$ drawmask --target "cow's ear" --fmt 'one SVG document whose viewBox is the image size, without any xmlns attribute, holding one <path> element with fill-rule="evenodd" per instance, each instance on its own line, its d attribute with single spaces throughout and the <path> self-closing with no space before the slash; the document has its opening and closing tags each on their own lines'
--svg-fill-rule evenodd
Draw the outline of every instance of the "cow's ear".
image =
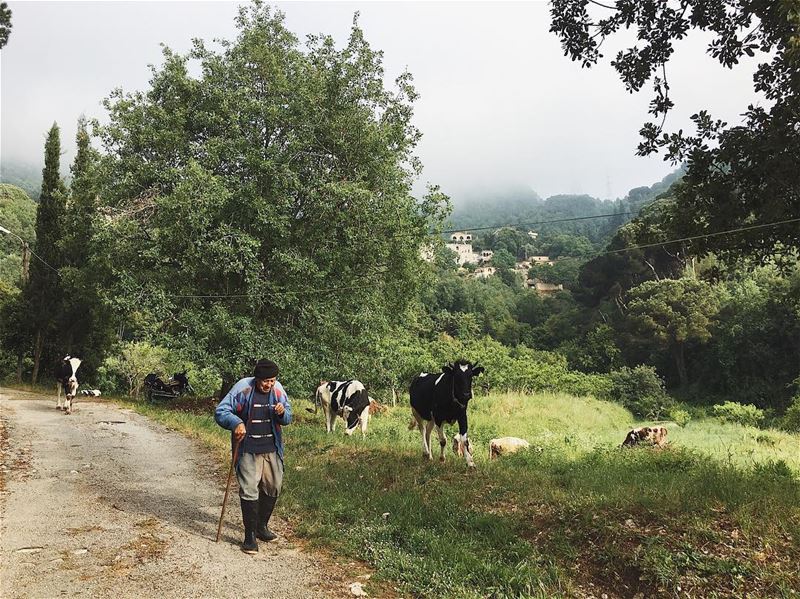
<svg viewBox="0 0 800 599">
<path fill-rule="evenodd" d="M 484 367 L 480 366 L 473 368 L 472 371 L 473 376 L 478 376 L 484 372 Z"/>
<path fill-rule="evenodd" d="M 452 373 L 453 371 L 453 369 L 452 365 L 448 364 L 447 364 L 442 367 L 442 372 L 445 373 Z"/>
</svg>

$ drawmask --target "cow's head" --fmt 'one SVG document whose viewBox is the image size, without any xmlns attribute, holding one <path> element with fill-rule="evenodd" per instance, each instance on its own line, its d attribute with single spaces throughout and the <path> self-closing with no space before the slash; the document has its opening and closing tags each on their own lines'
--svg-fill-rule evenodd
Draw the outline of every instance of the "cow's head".
<svg viewBox="0 0 800 599">
<path fill-rule="evenodd" d="M 472 398 L 472 381 L 473 377 L 478 376 L 484 372 L 484 368 L 462 359 L 452 364 L 445 365 L 442 369 L 443 372 L 452 376 L 453 382 L 453 398 L 460 404 L 466 406 L 467 402 Z"/>
</svg>

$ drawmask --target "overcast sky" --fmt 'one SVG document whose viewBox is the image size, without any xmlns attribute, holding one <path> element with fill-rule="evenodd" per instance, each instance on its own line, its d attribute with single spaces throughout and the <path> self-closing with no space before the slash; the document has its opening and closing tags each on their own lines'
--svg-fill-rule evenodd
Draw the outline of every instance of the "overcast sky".
<svg viewBox="0 0 800 599">
<path fill-rule="evenodd" d="M 601 64 L 587 71 L 563 56 L 557 37 L 550 33 L 547 2 L 275 2 L 286 15 L 286 24 L 302 41 L 309 33 L 330 33 L 341 45 L 346 41 L 355 10 L 361 13 L 360 23 L 372 47 L 383 50 L 387 81 L 408 68 L 421 95 L 416 105 L 415 122 L 424 135 L 417 152 L 425 167 L 420 183 L 438 183 L 457 200 L 465 191 L 525 185 L 545 197 L 560 193 L 586 193 L 603 198 L 623 197 L 630 188 L 654 183 L 673 169 L 659 158 L 636 158 L 639 128 L 645 119 L 650 93 L 628 94 L 611 67 Z M 161 63 L 161 41 L 180 53 L 189 49 L 191 38 L 234 38 L 235 2 L 22 2 L 10 0 L 13 27 L 8 45 L 0 53 L 0 126 L 2 160 L 23 160 L 41 164 L 45 134 L 54 120 L 61 125 L 64 160 L 72 161 L 76 120 L 81 113 L 103 119 L 101 101 L 116 86 L 128 91 L 147 88 L 150 63 Z M 729 72 L 705 54 L 705 38 L 695 35 L 681 43 L 669 66 L 668 76 L 677 108 L 667 121 L 667 129 L 690 128 L 689 115 L 701 108 L 709 108 L 714 116 L 735 123 L 749 102 L 758 101 L 751 88 L 755 61 Z M 618 43 L 603 49 L 611 56 L 622 46 Z"/>
</svg>

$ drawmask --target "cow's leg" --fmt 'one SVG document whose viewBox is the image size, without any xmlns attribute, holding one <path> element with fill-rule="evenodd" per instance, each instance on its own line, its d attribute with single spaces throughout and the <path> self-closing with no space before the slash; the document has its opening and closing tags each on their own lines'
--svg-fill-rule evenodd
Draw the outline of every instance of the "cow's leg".
<svg viewBox="0 0 800 599">
<path fill-rule="evenodd" d="M 362 412 L 359 418 L 362 435 L 362 438 L 366 436 L 367 429 L 370 413 L 369 404 Z"/>
<path fill-rule="evenodd" d="M 414 420 L 410 426 L 409 424 L 409 430 L 412 430 L 414 423 L 416 423 L 416 427 L 419 431 L 421 435 L 422 439 L 423 449 L 423 457 L 429 457 L 430 452 L 427 444 L 426 443 L 425 425 L 425 421 L 416 410 L 416 409 L 412 407 L 412 415 Z"/>
<path fill-rule="evenodd" d="M 63 403 L 62 399 L 61 398 L 62 385 L 61 381 L 57 381 L 57 409 L 62 409 Z"/>
<path fill-rule="evenodd" d="M 331 409 L 329 405 L 323 403 L 322 408 L 325 421 L 326 430 L 327 434 L 331 432 Z"/>
<path fill-rule="evenodd" d="M 472 449 L 467 435 L 468 427 L 466 412 L 458 419 L 460 439 L 464 454 L 465 459 L 469 467 L 475 467 L 475 465 L 472 456 Z"/>
<path fill-rule="evenodd" d="M 443 429 L 443 425 L 436 425 L 436 430 L 439 438 L 440 448 L 440 459 L 439 457 L 440 462 L 445 462 L 445 450 L 447 442 Z"/>
<path fill-rule="evenodd" d="M 432 432 L 435 425 L 433 420 L 425 422 L 425 428 L 423 436 L 423 443 L 426 457 L 430 460 L 432 460 L 431 437 Z"/>
</svg>

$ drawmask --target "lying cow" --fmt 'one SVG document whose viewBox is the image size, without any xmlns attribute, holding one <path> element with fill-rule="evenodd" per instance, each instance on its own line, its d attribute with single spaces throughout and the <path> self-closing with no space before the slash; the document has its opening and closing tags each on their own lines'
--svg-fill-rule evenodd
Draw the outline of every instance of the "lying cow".
<svg viewBox="0 0 800 599">
<path fill-rule="evenodd" d="M 96 397 L 100 397 L 101 395 L 101 391 L 97 389 L 90 389 L 88 390 L 81 390 L 80 393 L 85 396 Z"/>
<path fill-rule="evenodd" d="M 335 431 L 336 419 L 337 415 L 342 417 L 346 423 L 345 434 L 352 435 L 359 423 L 362 434 L 366 434 L 369 419 L 371 402 L 367 390 L 360 381 L 353 379 L 345 381 L 321 381 L 315 393 L 315 414 L 320 404 L 325 415 L 326 430 L 330 433 Z"/>
<path fill-rule="evenodd" d="M 57 409 L 63 409 L 65 414 L 71 414 L 73 401 L 77 393 L 78 385 L 76 373 L 81 363 L 80 359 L 71 357 L 67 354 L 56 370 L 55 374 L 58 382 L 57 389 Z M 64 401 L 62 402 L 61 395 L 62 389 L 65 395 Z"/>
<path fill-rule="evenodd" d="M 633 429 L 627 433 L 626 437 L 622 444 L 623 447 L 639 445 L 641 443 L 648 443 L 658 447 L 662 447 L 666 445 L 666 438 L 668 431 L 664 426 L 658 427 L 641 427 Z"/>
<path fill-rule="evenodd" d="M 491 460 L 499 456 L 511 454 L 523 449 L 530 449 L 530 444 L 526 440 L 514 437 L 503 437 L 501 438 L 496 438 L 491 440 L 489 446 L 489 459 Z"/>
<path fill-rule="evenodd" d="M 443 366 L 441 374 L 420 373 L 411 383 L 409 392 L 413 419 L 409 425 L 409 431 L 416 427 L 421 432 L 424 455 L 432 461 L 431 440 L 432 429 L 436 428 L 440 443 L 440 461 L 445 461 L 446 438 L 442 427 L 446 423 L 458 422 L 459 430 L 457 445 L 459 453 L 464 456 L 468 465 L 474 467 L 471 445 L 468 436 L 467 404 L 472 397 L 472 378 L 484 372 L 484 368 L 463 360 Z"/>
</svg>

